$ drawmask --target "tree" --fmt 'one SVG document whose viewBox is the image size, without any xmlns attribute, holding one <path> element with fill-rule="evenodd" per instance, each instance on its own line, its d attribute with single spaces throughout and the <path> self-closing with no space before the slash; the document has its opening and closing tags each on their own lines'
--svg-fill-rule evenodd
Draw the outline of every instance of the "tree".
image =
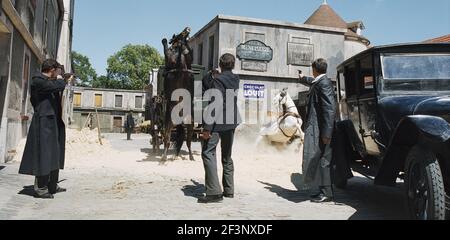
<svg viewBox="0 0 450 240">
<path fill-rule="evenodd" d="M 72 54 L 73 63 L 74 71 L 75 74 L 79 80 L 78 86 L 87 87 L 91 87 L 93 82 L 97 77 L 97 74 L 95 70 L 92 66 L 88 57 L 73 51 Z"/>
<path fill-rule="evenodd" d="M 163 64 L 163 58 L 156 49 L 148 45 L 133 45 L 129 44 L 124 47 L 118 52 L 108 59 L 108 78 L 119 82 L 121 89 L 142 90 L 149 80 L 151 69 L 157 68 Z"/>
<path fill-rule="evenodd" d="M 121 85 L 119 81 L 111 79 L 109 77 L 101 75 L 102 76 L 100 76 L 93 80 L 92 85 L 92 87 L 96 88 L 115 89 L 120 89 L 121 87 Z"/>
</svg>

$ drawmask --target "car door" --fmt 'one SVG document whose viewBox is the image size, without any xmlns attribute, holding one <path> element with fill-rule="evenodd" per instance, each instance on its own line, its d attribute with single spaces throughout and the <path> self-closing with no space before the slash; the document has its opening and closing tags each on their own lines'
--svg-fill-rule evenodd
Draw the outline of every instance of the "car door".
<svg viewBox="0 0 450 240">
<path fill-rule="evenodd" d="M 374 138 L 376 131 L 377 103 L 376 86 L 374 74 L 373 62 L 372 55 L 367 55 L 356 62 L 357 72 L 356 76 L 358 84 L 358 112 L 360 125 L 358 129 L 367 154 L 374 156 L 380 155 L 380 149 Z"/>
<path fill-rule="evenodd" d="M 359 133 L 360 127 L 361 126 L 359 106 L 359 89 L 357 79 L 357 68 L 356 61 L 355 61 L 345 66 L 343 76 L 344 80 L 340 85 L 345 84 L 345 94 L 339 93 L 341 95 L 339 103 L 341 105 L 340 109 L 344 112 L 340 112 L 341 120 L 347 120 L 352 123 L 353 129 L 348 129 L 347 133 L 356 151 L 358 151 L 362 156 L 366 155 L 364 146 L 363 141 L 364 140 Z M 339 78 L 343 78 L 340 75 Z M 344 105 L 346 107 L 341 107 Z"/>
</svg>

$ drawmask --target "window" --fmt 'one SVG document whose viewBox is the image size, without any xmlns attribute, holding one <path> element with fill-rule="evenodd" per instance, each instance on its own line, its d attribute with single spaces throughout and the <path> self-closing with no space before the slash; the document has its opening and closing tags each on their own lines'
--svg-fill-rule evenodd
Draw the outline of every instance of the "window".
<svg viewBox="0 0 450 240">
<path fill-rule="evenodd" d="M 44 52 L 47 52 L 47 48 L 48 34 L 48 2 L 50 1 L 44 1 L 44 20 L 43 33 L 43 37 L 42 41 L 44 49 Z"/>
<path fill-rule="evenodd" d="M 198 45 L 198 63 L 199 65 L 203 65 L 203 43 L 202 43 Z"/>
<path fill-rule="evenodd" d="M 345 78 L 343 73 L 341 72 L 339 72 L 337 78 L 338 76 L 338 89 L 337 93 L 339 97 L 339 99 L 345 99 L 346 97 L 346 92 Z"/>
<path fill-rule="evenodd" d="M 123 96 L 121 95 L 115 95 L 115 107 L 118 108 L 122 108 L 123 106 Z"/>
<path fill-rule="evenodd" d="M 74 97 L 73 104 L 75 107 L 81 107 L 81 103 L 82 95 L 81 93 L 74 93 Z"/>
<path fill-rule="evenodd" d="M 103 106 L 102 95 L 103 94 L 95 94 L 95 107 L 97 108 L 101 108 Z"/>
<path fill-rule="evenodd" d="M 214 68 L 215 49 L 215 38 L 213 34 L 209 39 L 209 47 L 208 54 L 209 52 L 208 63 L 208 68 L 209 70 L 213 70 Z"/>
<path fill-rule="evenodd" d="M 345 67 L 345 74 L 344 72 L 346 91 L 346 97 L 349 98 L 354 98 L 357 96 L 358 92 L 358 85 L 356 79 L 356 68 L 355 63 L 353 63 L 350 65 Z"/>
<path fill-rule="evenodd" d="M 55 34 L 57 30 L 55 30 L 52 35 L 52 51 L 54 55 L 54 58 L 56 58 L 57 54 L 57 45 L 58 37 L 56 37 L 56 34 Z M 55 16 L 53 16 L 53 24 L 54 28 L 57 28 L 58 24 L 57 21 L 57 17 Z"/>
<path fill-rule="evenodd" d="M 440 55 L 436 54 L 422 55 L 418 54 L 416 55 L 401 55 L 383 56 L 382 59 L 384 79 L 389 80 L 437 80 L 450 79 L 450 55 L 444 54 Z"/>
<path fill-rule="evenodd" d="M 373 73 L 373 66 L 372 55 L 369 55 L 361 60 L 360 63 L 360 74 L 359 78 L 361 94 L 365 94 L 374 93 L 375 85 L 375 83 Z"/>
<path fill-rule="evenodd" d="M 136 96 L 135 99 L 135 108 L 137 109 L 141 109 L 143 106 L 143 97 L 141 96 Z"/>
<path fill-rule="evenodd" d="M 31 6 L 34 11 L 36 8 L 36 0 L 31 0 L 30 3 Z"/>
<path fill-rule="evenodd" d="M 21 113 L 24 114 L 26 113 L 26 106 L 28 94 L 28 90 L 30 74 L 30 58 L 28 54 L 25 54 L 23 69 L 22 89 L 22 108 Z"/>
<path fill-rule="evenodd" d="M 28 2 L 28 9 L 30 21 L 29 28 L 29 32 L 32 34 L 30 35 L 34 35 L 34 28 L 35 18 L 36 4 L 36 0 L 32 0 Z"/>
<path fill-rule="evenodd" d="M 122 128 L 123 126 L 123 122 L 122 117 L 118 116 L 120 117 L 113 117 L 113 127 L 116 128 Z"/>
<path fill-rule="evenodd" d="M 399 54 L 382 56 L 383 82 L 383 89 L 386 91 L 416 91 L 414 92 L 427 91 L 433 92 L 440 91 L 450 91 L 450 55 L 445 53 L 443 54 Z"/>
</svg>

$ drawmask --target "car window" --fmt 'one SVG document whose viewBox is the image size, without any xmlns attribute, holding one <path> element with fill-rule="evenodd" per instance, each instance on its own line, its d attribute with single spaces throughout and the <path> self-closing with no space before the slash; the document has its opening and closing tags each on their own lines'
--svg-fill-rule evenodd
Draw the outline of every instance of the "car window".
<svg viewBox="0 0 450 240">
<path fill-rule="evenodd" d="M 360 90 L 360 95 L 364 95 L 374 93 L 375 86 L 375 82 L 373 74 L 373 62 L 372 57 L 371 55 L 361 59 L 361 60 L 359 64 L 360 69 L 358 77 L 359 86 Z"/>
<path fill-rule="evenodd" d="M 339 99 L 345 99 L 346 97 L 346 91 L 345 78 L 343 73 L 342 72 L 338 72 L 338 80 L 339 86 L 337 90 L 339 95 Z"/>
<path fill-rule="evenodd" d="M 432 55 L 418 54 L 416 55 L 390 55 L 382 57 L 384 79 L 389 80 L 420 80 L 429 79 L 433 80 L 440 79 L 450 79 L 450 55 L 436 54 Z"/>
<path fill-rule="evenodd" d="M 358 89 L 357 85 L 358 86 L 356 78 L 356 65 L 355 63 L 345 67 L 345 73 L 344 73 L 346 92 L 346 97 L 349 98 L 356 98 L 358 93 L 357 89 Z"/>
<path fill-rule="evenodd" d="M 389 55 L 382 56 L 383 82 L 382 80 L 383 91 L 408 91 L 413 93 L 416 92 L 435 92 L 450 91 L 450 54 L 391 54 Z"/>
</svg>

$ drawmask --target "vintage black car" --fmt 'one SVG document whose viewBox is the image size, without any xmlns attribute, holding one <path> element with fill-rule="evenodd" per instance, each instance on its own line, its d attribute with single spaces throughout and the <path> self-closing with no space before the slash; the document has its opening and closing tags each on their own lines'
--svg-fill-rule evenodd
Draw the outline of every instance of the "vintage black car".
<svg viewBox="0 0 450 240">
<path fill-rule="evenodd" d="M 350 169 L 374 180 L 376 185 L 395 186 L 404 179 L 406 206 L 413 219 L 449 219 L 450 169 L 450 44 L 406 44 L 392 46 L 374 47 L 346 61 L 338 67 L 338 82 L 339 120 L 335 137 L 337 146 L 335 153 L 337 159 L 333 169 L 334 178 L 338 187 L 345 188 L 348 178 L 352 176 Z"/>
</svg>

